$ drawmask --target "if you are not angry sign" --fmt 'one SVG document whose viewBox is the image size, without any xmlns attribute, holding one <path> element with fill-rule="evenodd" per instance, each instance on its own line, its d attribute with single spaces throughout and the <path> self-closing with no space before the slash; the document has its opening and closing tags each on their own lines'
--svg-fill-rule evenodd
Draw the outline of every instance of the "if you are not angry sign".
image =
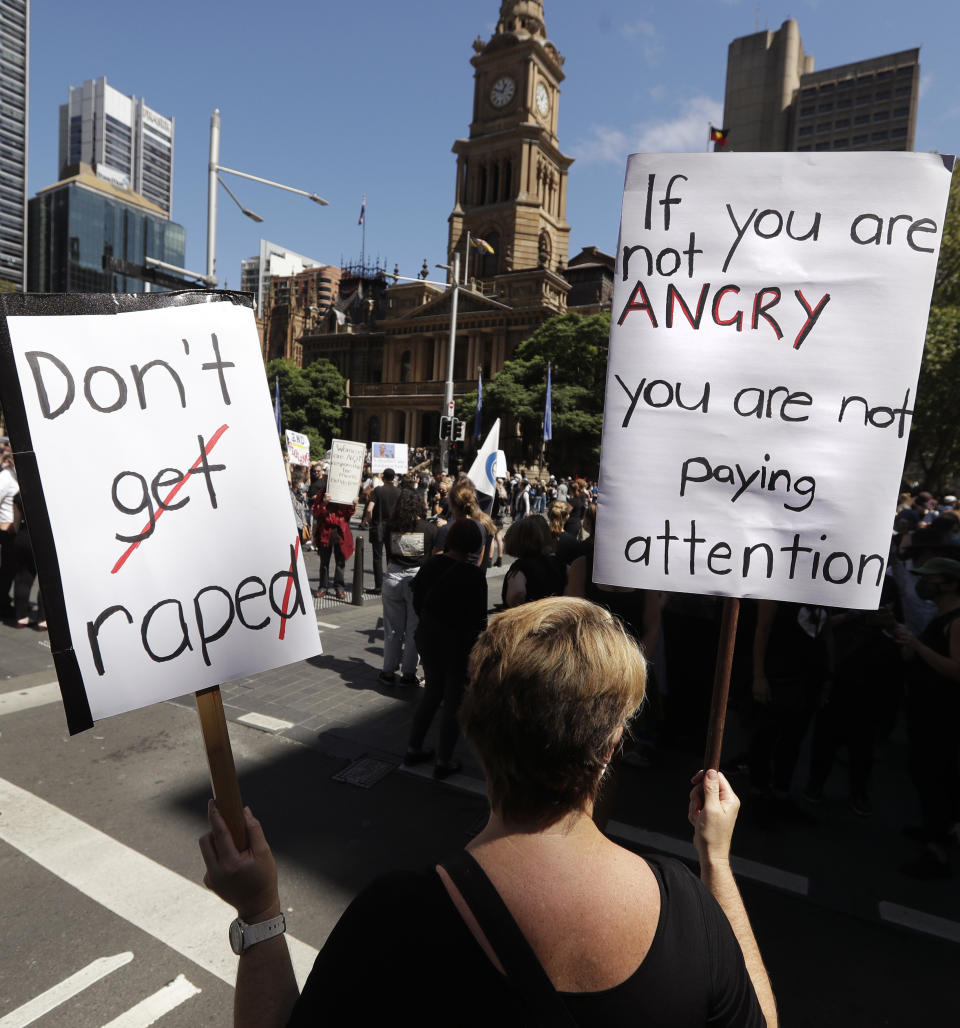
<svg viewBox="0 0 960 1028">
<path fill-rule="evenodd" d="M 203 293 L 138 298 L 135 310 L 121 310 L 126 297 L 25 297 L 29 314 L 7 305 L 5 376 L 12 360 L 18 386 L 4 389 L 5 410 L 17 406 L 18 434 L 12 436 L 44 591 L 56 591 L 48 617 L 60 680 L 79 678 L 89 714 L 72 691 L 63 693 L 72 732 L 89 726 L 90 721 L 315 655 L 320 643 L 252 311 L 231 294 Z M 56 307 L 66 299 L 73 310 L 86 303 L 91 313 L 61 313 Z"/>
<path fill-rule="evenodd" d="M 933 154 L 873 153 L 634 155 L 628 161 L 617 256 L 603 431 L 595 580 L 614 585 L 867 608 L 879 602 L 917 383 L 953 161 Z"/>
</svg>

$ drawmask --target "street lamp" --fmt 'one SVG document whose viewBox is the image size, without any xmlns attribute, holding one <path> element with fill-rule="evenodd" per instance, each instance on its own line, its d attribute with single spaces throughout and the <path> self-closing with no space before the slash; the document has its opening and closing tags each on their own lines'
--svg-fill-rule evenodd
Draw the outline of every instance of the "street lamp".
<svg viewBox="0 0 960 1028">
<path fill-rule="evenodd" d="M 326 206 L 329 202 L 316 194 L 257 176 L 225 167 L 219 163 L 220 133 L 220 109 L 216 109 L 211 117 L 209 158 L 206 273 L 202 274 L 149 257 L 144 257 L 147 265 L 190 277 L 198 280 L 208 287 L 215 288 L 218 283 L 215 271 L 216 254 L 217 184 L 221 184 L 245 216 L 258 223 L 264 221 L 260 216 L 244 207 L 222 179 L 220 173 L 231 174 L 303 196 L 320 205 Z"/>
<path fill-rule="evenodd" d="M 267 185 L 303 196 L 320 205 L 326 206 L 329 202 L 316 194 L 282 184 L 277 182 L 222 166 L 219 162 L 220 140 L 220 120 L 219 109 L 216 109 L 211 117 L 208 192 L 207 255 L 205 280 L 210 284 L 216 285 L 216 233 L 217 211 L 217 187 L 218 181 L 226 187 L 219 177 L 219 173 L 226 173 Z M 244 208 L 228 189 L 228 192 L 248 217 L 253 215 Z M 263 220 L 254 216 L 254 220 Z"/>
</svg>

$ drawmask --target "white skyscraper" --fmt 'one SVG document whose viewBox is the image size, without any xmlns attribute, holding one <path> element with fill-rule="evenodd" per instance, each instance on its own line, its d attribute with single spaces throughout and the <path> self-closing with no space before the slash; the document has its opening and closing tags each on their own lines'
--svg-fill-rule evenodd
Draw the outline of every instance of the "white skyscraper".
<svg viewBox="0 0 960 1028">
<path fill-rule="evenodd" d="M 0 291 L 22 290 L 25 286 L 26 204 L 27 170 L 28 109 L 29 0 L 3 0 L 0 4 L 0 122 Z"/>
<path fill-rule="evenodd" d="M 169 218 L 172 207 L 174 132 L 174 119 L 160 115 L 135 96 L 128 96 L 108 85 L 105 76 L 70 88 L 68 103 L 60 107 L 59 163 L 61 177 L 65 176 L 67 168 L 82 162 L 91 165 L 98 176 L 124 188 L 132 189 L 161 208 Z"/>
</svg>

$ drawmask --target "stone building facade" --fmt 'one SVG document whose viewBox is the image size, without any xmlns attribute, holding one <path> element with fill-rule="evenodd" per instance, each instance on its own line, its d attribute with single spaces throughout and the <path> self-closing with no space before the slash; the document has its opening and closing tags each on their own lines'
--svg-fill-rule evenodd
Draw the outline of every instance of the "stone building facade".
<svg viewBox="0 0 960 1028">
<path fill-rule="evenodd" d="M 463 263 L 458 296 L 453 369 L 454 399 L 476 389 L 478 371 L 489 382 L 518 345 L 550 317 L 566 311 L 570 283 L 566 277 L 570 227 L 566 220 L 567 172 L 573 160 L 560 151 L 557 131 L 563 58 L 547 36 L 542 0 L 503 0 L 493 37 L 473 43 L 474 99 L 468 138 L 455 141 L 456 166 L 453 209 L 449 218 L 449 257 L 458 251 Z M 307 331 L 298 342 L 304 364 L 323 356 L 333 361 L 348 381 L 346 436 L 361 441 L 387 440 L 415 445 L 436 445 L 449 360 L 452 290 L 423 281 L 386 286 L 387 274 L 363 280 L 369 293 L 381 289 L 376 315 L 356 323 L 352 317 Z M 598 282 L 586 292 L 592 298 L 603 293 L 603 270 L 596 266 Z M 469 245 L 468 237 L 484 240 L 488 247 Z"/>
</svg>

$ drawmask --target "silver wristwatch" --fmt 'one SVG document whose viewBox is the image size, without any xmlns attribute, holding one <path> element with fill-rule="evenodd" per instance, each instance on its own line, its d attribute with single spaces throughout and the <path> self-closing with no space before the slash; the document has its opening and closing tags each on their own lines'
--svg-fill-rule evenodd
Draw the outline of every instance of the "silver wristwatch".
<svg viewBox="0 0 960 1028">
<path fill-rule="evenodd" d="M 284 933 L 286 929 L 285 918 L 282 913 L 277 916 L 266 921 L 255 924 L 248 924 L 238 917 L 231 924 L 229 928 L 229 937 L 231 948 L 235 954 L 240 955 L 258 943 Z"/>
</svg>

